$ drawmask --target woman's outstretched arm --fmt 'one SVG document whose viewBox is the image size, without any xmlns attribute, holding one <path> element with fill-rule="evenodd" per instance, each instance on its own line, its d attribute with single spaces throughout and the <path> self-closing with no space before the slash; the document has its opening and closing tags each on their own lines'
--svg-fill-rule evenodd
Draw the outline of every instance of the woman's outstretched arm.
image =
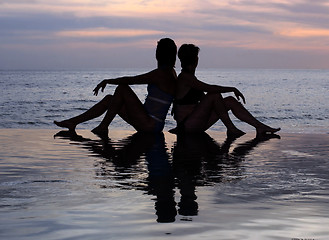
<svg viewBox="0 0 329 240">
<path fill-rule="evenodd" d="M 136 84 L 148 84 L 153 82 L 156 78 L 156 70 L 154 70 L 152 71 L 144 74 L 133 76 L 128 76 L 111 79 L 105 79 L 98 84 L 93 91 L 95 96 L 97 96 L 99 91 L 100 89 L 102 93 L 103 92 L 107 84 L 112 84 L 116 85 L 123 84 L 131 85 Z"/>
<path fill-rule="evenodd" d="M 184 76 L 185 81 L 185 85 L 186 84 L 190 85 L 190 87 L 206 92 L 215 93 L 219 93 L 217 92 L 224 93 L 233 92 L 238 100 L 242 99 L 244 103 L 246 103 L 244 95 L 236 88 L 234 87 L 223 86 L 217 85 L 213 85 L 205 83 L 199 80 L 193 75 L 192 75 L 189 74 Z"/>
</svg>

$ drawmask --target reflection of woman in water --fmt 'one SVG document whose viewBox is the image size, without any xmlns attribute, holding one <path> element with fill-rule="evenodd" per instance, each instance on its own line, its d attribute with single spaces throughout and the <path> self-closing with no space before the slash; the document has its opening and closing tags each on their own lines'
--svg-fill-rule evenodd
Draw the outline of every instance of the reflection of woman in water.
<svg viewBox="0 0 329 240">
<path fill-rule="evenodd" d="M 247 123 L 256 128 L 257 135 L 263 135 L 270 132 L 272 134 L 280 130 L 280 128 L 272 128 L 262 123 L 252 116 L 250 112 L 245 109 L 245 107 L 232 96 L 224 98 L 221 95 L 221 93 L 233 92 L 238 99 L 242 99 L 245 104 L 245 98 L 239 90 L 233 87 L 226 87 L 215 85 L 209 85 L 197 79 L 195 75 L 196 68 L 198 64 L 198 58 L 199 48 L 192 44 L 183 44 L 178 51 L 178 56 L 181 62 L 182 70 L 178 77 L 177 86 L 174 104 L 174 117 L 179 127 L 172 131 L 182 130 L 186 132 L 201 132 L 206 130 L 220 119 L 227 128 L 227 135 L 240 136 L 245 134 L 235 126 L 230 119 L 228 113 L 229 109 L 239 119 Z"/>
<path fill-rule="evenodd" d="M 141 190 L 156 196 L 155 203 L 156 214 L 158 222 L 174 222 L 178 212 L 182 216 L 194 216 L 198 214 L 198 206 L 196 192 L 196 186 L 208 186 L 220 182 L 229 180 L 228 178 L 232 177 L 236 180 L 241 173 L 241 168 L 240 164 L 246 155 L 260 143 L 270 139 L 277 135 L 270 135 L 266 138 L 256 138 L 244 143 L 238 145 L 229 153 L 230 145 L 235 141 L 235 138 L 227 138 L 223 144 L 219 144 L 205 132 L 180 134 L 177 135 L 177 141 L 173 148 L 172 157 L 168 154 L 164 133 L 152 133 L 138 132 L 124 139 L 114 142 L 107 138 L 103 138 L 100 140 L 94 140 L 82 137 L 71 131 L 60 131 L 54 136 L 67 138 L 72 141 L 82 143 L 77 145 L 92 152 L 94 156 L 98 156 L 104 160 L 102 161 L 97 160 L 95 166 L 96 175 L 102 179 L 108 179 L 111 186 L 126 189 L 136 189 Z M 181 195 L 180 200 L 176 205 L 174 188 L 178 187 Z M 143 156 L 145 157 L 147 168 L 147 174 L 145 174 L 145 166 L 143 162 Z M 100 186 L 104 188 L 110 187 L 106 183 Z M 143 178 L 147 175 L 147 179 Z"/>
<path fill-rule="evenodd" d="M 117 114 L 128 123 L 132 125 L 137 131 L 152 132 L 162 132 L 166 116 L 173 99 L 176 81 L 176 75 L 174 68 L 176 58 L 177 48 L 173 40 L 166 38 L 159 40 L 156 51 L 156 57 L 158 65 L 157 69 L 144 74 L 128 77 L 122 77 L 114 79 L 106 79 L 99 83 L 94 90 L 94 94 L 97 95 L 100 89 L 103 91 L 107 84 L 111 84 L 118 85 L 113 95 L 108 95 L 90 109 L 78 116 L 59 122 L 53 122 L 58 126 L 67 128 L 71 131 L 74 131 L 77 125 L 84 122 L 100 116 L 106 111 L 106 114 L 102 121 L 97 127 L 92 130 L 95 134 L 107 134 L 109 125 Z M 148 94 L 143 105 L 136 95 L 129 86 L 133 84 L 148 84 L 147 88 Z"/>
</svg>

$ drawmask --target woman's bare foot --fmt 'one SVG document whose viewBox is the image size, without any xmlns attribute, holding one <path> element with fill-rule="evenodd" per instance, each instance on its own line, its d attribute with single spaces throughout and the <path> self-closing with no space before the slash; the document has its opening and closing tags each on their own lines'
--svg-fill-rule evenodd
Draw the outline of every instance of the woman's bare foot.
<svg viewBox="0 0 329 240">
<path fill-rule="evenodd" d="M 59 121 L 54 121 L 54 125 L 55 124 L 60 127 L 67 128 L 70 130 L 68 131 L 75 131 L 76 126 L 77 125 L 73 123 L 69 120 L 65 120 L 63 121 L 57 122 Z"/>
<path fill-rule="evenodd" d="M 227 137 L 234 138 L 238 138 L 244 135 L 246 133 L 242 131 L 241 130 L 237 128 L 232 130 L 227 130 Z"/>
<path fill-rule="evenodd" d="M 263 125 L 261 126 L 257 128 L 256 127 L 257 136 L 259 136 L 267 134 L 275 134 L 273 133 L 277 132 L 281 130 L 281 128 L 273 128 L 266 125 Z"/>
<path fill-rule="evenodd" d="M 91 132 L 92 132 L 97 135 L 100 136 L 106 136 L 104 135 L 108 136 L 108 127 L 98 126 L 97 127 L 91 130 Z"/>
</svg>

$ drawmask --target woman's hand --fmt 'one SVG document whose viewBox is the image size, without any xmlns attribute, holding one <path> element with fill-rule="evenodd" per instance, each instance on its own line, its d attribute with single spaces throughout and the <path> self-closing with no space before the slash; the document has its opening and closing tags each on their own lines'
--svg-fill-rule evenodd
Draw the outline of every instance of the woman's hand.
<svg viewBox="0 0 329 240">
<path fill-rule="evenodd" d="M 235 87 L 234 91 L 233 91 L 237 99 L 240 100 L 240 97 L 242 99 L 244 104 L 246 104 L 245 98 L 241 92 L 237 89 Z"/>
<path fill-rule="evenodd" d="M 95 96 L 99 95 L 98 94 L 99 89 L 101 89 L 101 92 L 103 92 L 107 84 L 107 82 L 108 81 L 104 80 L 98 84 L 93 91 Z"/>
</svg>

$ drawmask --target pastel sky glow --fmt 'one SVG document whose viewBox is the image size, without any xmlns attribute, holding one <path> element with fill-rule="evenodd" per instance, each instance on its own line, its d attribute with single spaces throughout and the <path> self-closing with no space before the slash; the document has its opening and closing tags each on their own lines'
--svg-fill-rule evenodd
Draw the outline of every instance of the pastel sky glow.
<svg viewBox="0 0 329 240">
<path fill-rule="evenodd" d="M 157 40 L 164 37 L 169 37 L 175 40 L 178 46 L 184 43 L 194 43 L 200 47 L 200 67 L 225 68 L 329 68 L 329 0 L 271 0 L 267 1 L 253 0 L 128 0 L 58 0 L 54 1 L 44 0 L 0 0 L 0 69 L 65 69 L 131 67 L 155 67 L 154 52 Z"/>
</svg>

